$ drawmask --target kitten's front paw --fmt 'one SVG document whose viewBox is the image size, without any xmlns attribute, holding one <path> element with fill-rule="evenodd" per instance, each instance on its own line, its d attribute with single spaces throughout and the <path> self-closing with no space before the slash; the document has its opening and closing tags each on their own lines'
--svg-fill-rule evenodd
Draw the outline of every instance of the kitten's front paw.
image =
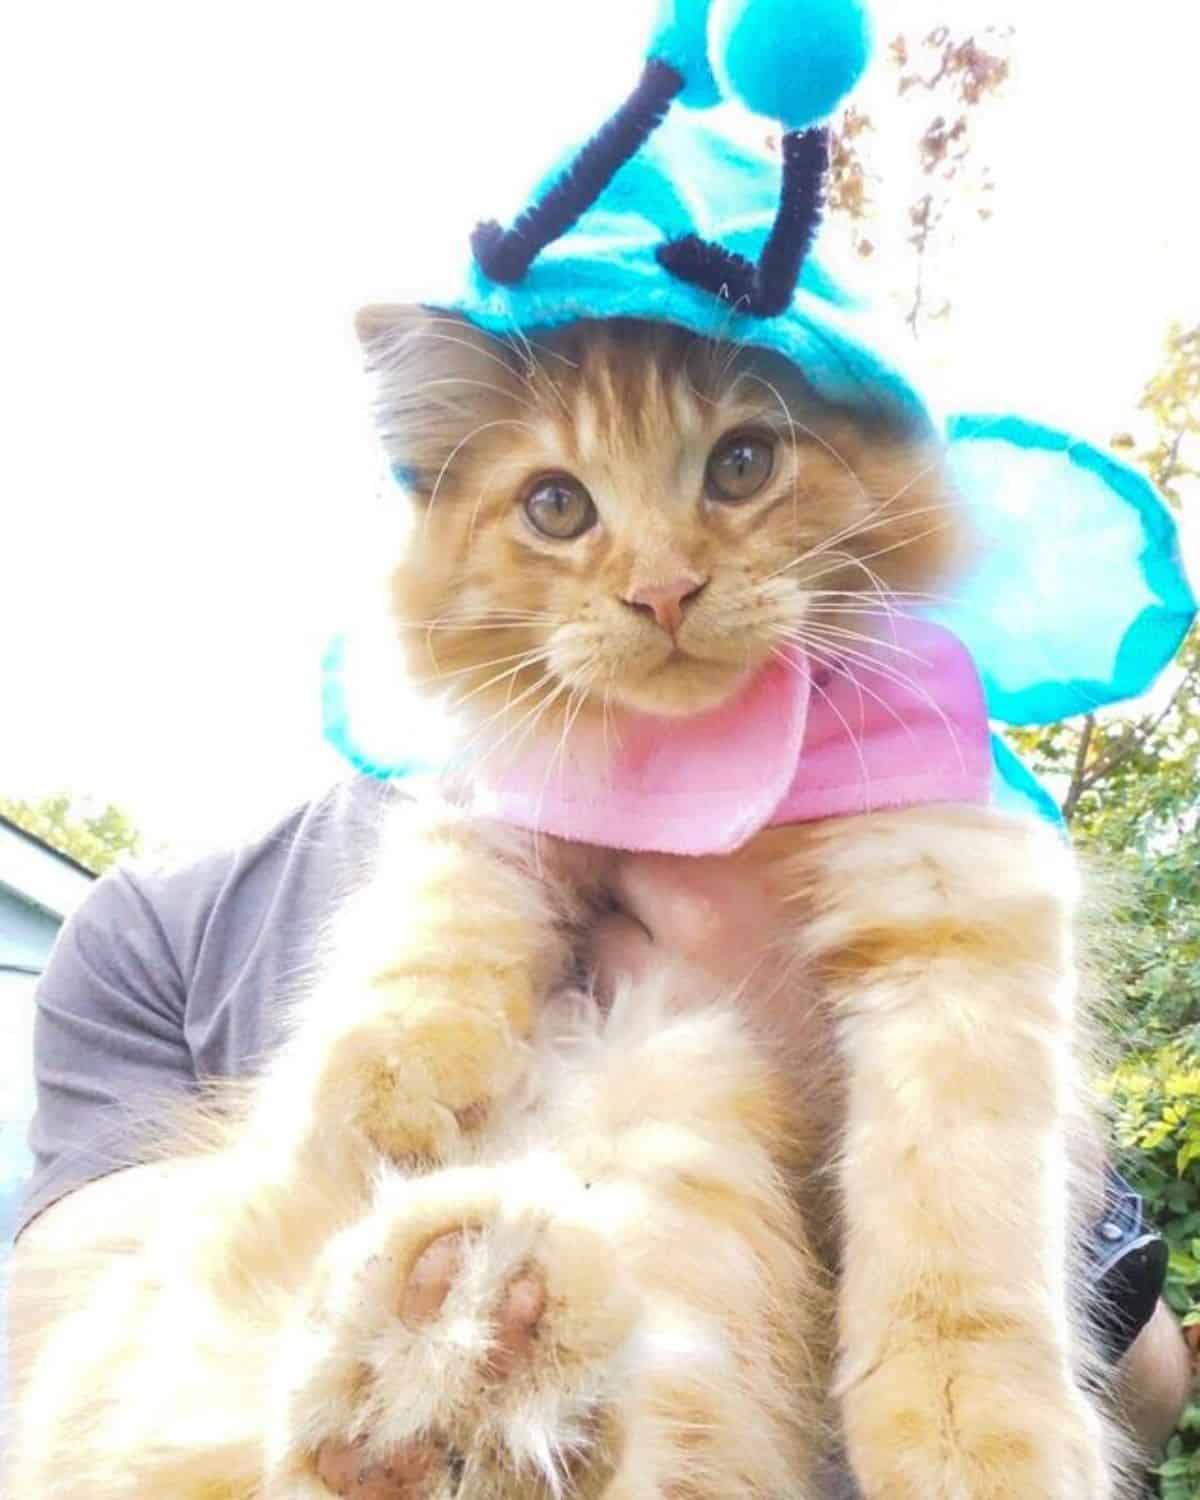
<svg viewBox="0 0 1200 1500">
<path fill-rule="evenodd" d="M 383 976 L 372 984 L 372 1005 L 357 1023 L 336 1035 L 319 1058 L 312 1117 L 324 1132 L 339 1124 L 382 1155 L 396 1160 L 413 1157 L 444 1159 L 465 1130 L 481 1123 L 493 1102 L 511 1089 L 520 1075 L 533 1002 L 529 980 L 519 969 L 487 973 L 468 972 L 452 979 L 442 974 Z"/>
<path fill-rule="evenodd" d="M 845 1430 L 852 1466 L 865 1500 L 1110 1500 L 1114 1487 L 1103 1428 L 1096 1411 L 1052 1357 L 1016 1347 L 1000 1356 L 985 1344 L 971 1351 L 932 1346 L 895 1355 L 866 1375 L 843 1396 Z"/>
<path fill-rule="evenodd" d="M 520 1184 L 492 1169 L 463 1168 L 389 1186 L 369 1217 L 331 1242 L 279 1353 L 267 1496 L 276 1500 L 328 1500 L 329 1494 L 417 1497 L 463 1493 L 515 1499 L 553 1491 L 595 1495 L 612 1470 L 604 1438 L 606 1410 L 622 1391 L 615 1356 L 630 1337 L 638 1304 L 624 1283 L 606 1241 L 584 1228 L 563 1223 L 528 1199 L 514 1202 Z"/>
</svg>

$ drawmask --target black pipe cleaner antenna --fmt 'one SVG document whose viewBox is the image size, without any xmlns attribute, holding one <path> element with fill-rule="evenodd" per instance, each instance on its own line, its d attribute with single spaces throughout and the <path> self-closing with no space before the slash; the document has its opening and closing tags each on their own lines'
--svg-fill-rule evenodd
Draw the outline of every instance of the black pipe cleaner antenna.
<svg viewBox="0 0 1200 1500">
<path fill-rule="evenodd" d="M 629 97 L 581 149 L 573 164 L 539 201 L 526 208 L 507 231 L 496 220 L 479 223 L 470 240 L 477 263 L 489 279 L 506 286 L 520 282 L 541 250 L 565 234 L 601 195 L 619 169 L 635 155 L 665 117 L 672 100 L 683 87 L 683 76 L 667 63 L 652 58 L 646 62 L 640 81 Z"/>
<path fill-rule="evenodd" d="M 656 254 L 660 263 L 674 275 L 760 318 L 777 316 L 789 306 L 804 262 L 822 218 L 825 179 L 829 163 L 829 135 L 826 129 L 786 132 L 782 138 L 783 174 L 780 200 L 773 226 L 756 263 L 723 247 L 691 234 L 663 245 Z"/>
<path fill-rule="evenodd" d="M 694 234 L 661 245 L 656 258 L 668 273 L 756 316 L 779 316 L 789 305 L 821 219 L 829 157 L 829 134 L 824 128 L 786 131 L 782 139 L 783 170 L 780 199 L 772 229 L 756 262 Z M 634 156 L 664 120 L 672 102 L 685 86 L 681 72 L 661 59 L 650 58 L 632 94 L 582 148 L 572 164 L 541 198 L 527 207 L 507 230 L 494 220 L 478 224 L 470 239 L 477 265 L 490 280 L 507 287 L 519 283 L 542 250 L 570 230 L 580 217 L 595 204 L 620 169 Z"/>
</svg>

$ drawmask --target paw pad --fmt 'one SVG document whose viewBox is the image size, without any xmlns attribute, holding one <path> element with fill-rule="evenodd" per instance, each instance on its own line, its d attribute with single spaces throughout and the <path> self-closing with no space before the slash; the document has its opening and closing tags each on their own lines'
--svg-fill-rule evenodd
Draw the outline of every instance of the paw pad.
<svg viewBox="0 0 1200 1500">
<path fill-rule="evenodd" d="M 531 1267 L 517 1270 L 501 1291 L 492 1314 L 492 1341 L 481 1372 L 491 1381 L 506 1379 L 529 1352 L 546 1306 L 546 1291 L 543 1276 Z M 411 1328 L 417 1329 L 433 1321 L 440 1313 L 453 1284 L 463 1267 L 470 1232 L 441 1235 L 426 1246 L 414 1263 L 405 1286 L 400 1309 L 401 1319 Z"/>
<path fill-rule="evenodd" d="M 418 1500 L 431 1492 L 447 1462 L 435 1445 L 428 1442 L 414 1441 L 397 1449 L 382 1460 L 369 1460 L 361 1445 L 329 1441 L 322 1446 L 317 1461 L 317 1475 L 331 1492 L 345 1500 Z"/>
</svg>

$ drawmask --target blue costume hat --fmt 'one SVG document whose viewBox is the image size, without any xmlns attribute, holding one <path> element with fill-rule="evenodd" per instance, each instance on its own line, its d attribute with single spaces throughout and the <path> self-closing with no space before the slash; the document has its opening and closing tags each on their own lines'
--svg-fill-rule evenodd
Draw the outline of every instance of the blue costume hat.
<svg viewBox="0 0 1200 1500">
<path fill-rule="evenodd" d="M 781 354 L 825 400 L 934 433 L 939 429 L 913 382 L 880 348 L 866 310 L 843 292 L 816 254 L 829 158 L 827 119 L 863 73 L 871 51 L 869 17 L 859 0 L 661 0 L 642 75 L 632 93 L 599 130 L 544 177 L 508 227 L 489 220 L 475 229 L 466 266 L 448 268 L 444 286 L 423 285 L 416 300 L 500 334 L 551 328 L 584 319 L 623 317 L 661 321 Z M 992 718 L 1011 724 L 1047 723 L 1145 692 L 1178 650 L 1197 606 L 1182 566 L 1174 522 L 1152 486 L 1137 472 L 1094 447 L 1016 416 L 959 416 L 944 425 L 951 472 L 983 543 L 974 574 L 956 587 L 955 603 L 926 612 L 967 644 L 981 677 Z M 386 775 L 408 768 L 408 758 L 362 744 L 337 664 L 326 683 L 326 735 L 358 765 Z M 731 99 L 783 126 L 779 159 L 748 152 L 711 124 L 705 112 Z M 1047 797 L 997 740 L 997 794 L 1047 808 Z"/>
</svg>

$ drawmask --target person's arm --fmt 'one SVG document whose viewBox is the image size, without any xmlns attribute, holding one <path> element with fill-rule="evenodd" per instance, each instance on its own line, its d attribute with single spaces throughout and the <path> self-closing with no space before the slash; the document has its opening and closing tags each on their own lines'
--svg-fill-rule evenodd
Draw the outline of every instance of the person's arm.
<svg viewBox="0 0 1200 1500">
<path fill-rule="evenodd" d="M 183 1096 L 196 1082 L 184 1030 L 185 984 L 159 915 L 136 876 L 118 870 L 101 879 L 61 931 L 34 995 L 33 1059 L 36 1109 L 29 1136 L 35 1166 L 19 1212 L 18 1237 L 38 1214 L 77 1187 L 144 1159 L 146 1146 L 166 1104 Z"/>
<path fill-rule="evenodd" d="M 120 871 L 102 879 L 63 928 L 35 994 L 34 1057 L 36 1113 L 30 1135 L 36 1164 L 22 1204 L 9 1288 L 9 1364 L 14 1389 L 51 1324 L 57 1304 L 48 1274 L 33 1271 L 67 1252 L 100 1265 L 104 1251 L 127 1245 L 156 1201 L 152 1177 L 164 1169 L 137 1165 L 157 1105 L 184 1092 L 193 1082 L 190 1055 L 183 1036 L 183 985 L 172 950 L 154 911 L 135 878 Z"/>
<path fill-rule="evenodd" d="M 12 1251 L 8 1292 L 8 1357 L 9 1395 L 14 1408 L 19 1404 L 23 1383 L 64 1305 L 56 1287 L 55 1266 L 70 1262 L 76 1272 L 80 1266 L 102 1269 L 106 1258 L 142 1240 L 151 1225 L 165 1167 L 157 1164 L 120 1169 L 68 1192 L 29 1225 Z"/>
<path fill-rule="evenodd" d="M 1151 1318 L 1118 1365 L 1117 1397 L 1130 1430 L 1148 1460 L 1156 1456 L 1176 1426 L 1192 1392 L 1194 1381 L 1191 1352 L 1176 1318 L 1164 1302 L 1159 1301 Z"/>
</svg>

